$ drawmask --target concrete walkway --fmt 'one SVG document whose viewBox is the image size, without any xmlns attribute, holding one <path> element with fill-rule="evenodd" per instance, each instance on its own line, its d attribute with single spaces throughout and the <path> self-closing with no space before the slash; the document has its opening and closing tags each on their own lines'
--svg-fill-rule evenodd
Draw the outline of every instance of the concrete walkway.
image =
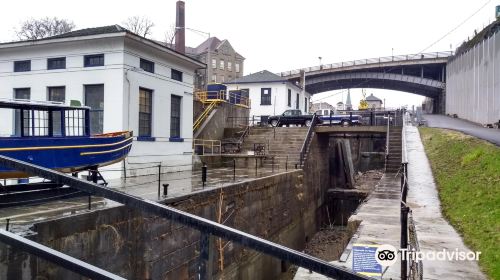
<svg viewBox="0 0 500 280">
<path fill-rule="evenodd" d="M 390 244 L 396 248 L 400 248 L 400 177 L 392 173 L 386 173 L 381 179 L 373 192 L 369 196 L 367 201 L 360 206 L 355 214 L 349 218 L 350 221 L 361 221 L 359 228 L 344 252 L 344 256 L 348 254 L 347 260 L 344 262 L 336 261 L 331 263 L 352 269 L 353 255 L 350 251 L 352 244 L 356 243 L 363 244 Z M 383 279 L 400 279 L 400 262 L 398 261 L 387 269 L 383 274 Z M 303 268 L 299 268 L 294 279 L 306 279 L 310 280 L 323 279 L 329 279 L 326 277 L 315 273 L 311 273 Z"/>
<path fill-rule="evenodd" d="M 406 130 L 406 134 L 408 154 L 408 176 L 409 190 L 407 200 L 407 204 L 412 210 L 421 251 L 425 252 L 432 251 L 439 251 L 445 249 L 451 251 L 470 251 L 464 244 L 460 236 L 448 222 L 442 217 L 438 194 L 430 166 L 423 147 L 417 127 L 408 126 Z M 461 279 L 486 279 L 479 268 L 477 262 L 473 261 L 423 261 L 424 274 L 424 279 L 450 280 Z"/>
<path fill-rule="evenodd" d="M 486 140 L 500 146 L 500 129 L 490 128 L 486 128 L 481 126 L 461 119 L 455 118 L 450 117 L 442 115 L 424 115 L 424 119 L 427 121 L 427 125 L 430 127 L 444 128 L 456 130 L 475 137 Z"/>
</svg>

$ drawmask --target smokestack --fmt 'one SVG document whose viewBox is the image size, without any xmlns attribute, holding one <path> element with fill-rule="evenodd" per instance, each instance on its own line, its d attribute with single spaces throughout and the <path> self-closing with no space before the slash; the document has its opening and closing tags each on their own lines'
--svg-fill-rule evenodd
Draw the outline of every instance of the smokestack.
<svg viewBox="0 0 500 280">
<path fill-rule="evenodd" d="M 182 53 L 185 53 L 185 3 L 182 1 L 177 1 L 176 6 L 176 22 L 175 43 L 175 50 Z"/>
</svg>

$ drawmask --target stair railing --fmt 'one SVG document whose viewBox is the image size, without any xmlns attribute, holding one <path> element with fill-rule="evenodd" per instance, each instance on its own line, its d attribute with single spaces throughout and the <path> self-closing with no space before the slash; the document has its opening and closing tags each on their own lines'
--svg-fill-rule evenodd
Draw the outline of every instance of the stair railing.
<svg viewBox="0 0 500 280">
<path fill-rule="evenodd" d="M 312 138 L 312 134 L 317 123 L 318 123 L 319 119 L 316 114 L 315 112 L 312 117 L 311 124 L 309 128 L 303 144 L 301 149 L 300 156 L 300 166 L 302 166 L 304 162 L 305 156 L 307 149 L 308 146 Z"/>
<path fill-rule="evenodd" d="M 193 124 L 193 131 L 196 131 L 205 120 L 211 112 L 217 105 L 217 102 L 212 102 L 203 112 Z"/>
<path fill-rule="evenodd" d="M 390 140 L 389 142 L 390 132 L 390 117 L 391 119 L 390 112 L 387 116 L 386 136 L 386 145 L 385 156 L 386 162 L 389 156 L 389 148 Z"/>
</svg>

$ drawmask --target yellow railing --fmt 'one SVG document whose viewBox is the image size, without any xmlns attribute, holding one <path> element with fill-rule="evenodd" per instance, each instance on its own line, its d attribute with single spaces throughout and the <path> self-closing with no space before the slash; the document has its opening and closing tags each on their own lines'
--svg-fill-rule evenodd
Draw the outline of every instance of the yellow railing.
<svg viewBox="0 0 500 280">
<path fill-rule="evenodd" d="M 199 101 L 205 104 L 209 103 L 218 102 L 228 102 L 234 105 L 249 108 L 251 107 L 251 105 L 249 97 L 238 95 L 232 92 L 227 93 L 223 90 L 219 91 L 196 91 L 194 94 L 194 98 Z"/>
<path fill-rule="evenodd" d="M 217 102 L 211 102 L 209 106 L 205 108 L 205 109 L 202 113 L 193 124 L 193 131 L 196 131 L 199 127 L 205 120 L 211 112 L 217 105 Z"/>
<path fill-rule="evenodd" d="M 193 147 L 195 154 L 201 155 L 205 155 L 209 154 L 212 155 L 217 155 L 221 154 L 221 141 L 219 140 L 193 139 Z"/>
<path fill-rule="evenodd" d="M 226 92 L 223 90 L 219 91 L 199 91 L 195 92 L 195 100 L 197 100 L 203 103 L 222 102 L 226 102 Z"/>
</svg>

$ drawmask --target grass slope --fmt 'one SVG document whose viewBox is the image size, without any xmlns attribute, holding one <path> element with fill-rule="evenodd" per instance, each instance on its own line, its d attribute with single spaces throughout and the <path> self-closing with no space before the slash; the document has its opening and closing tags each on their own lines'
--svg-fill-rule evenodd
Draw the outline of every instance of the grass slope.
<svg viewBox="0 0 500 280">
<path fill-rule="evenodd" d="M 479 264 L 491 279 L 500 279 L 500 148 L 485 141 L 453 131 L 433 128 L 420 128 L 422 139 L 438 186 L 443 214 L 462 235 L 466 244 L 474 251 L 481 251 Z"/>
</svg>

